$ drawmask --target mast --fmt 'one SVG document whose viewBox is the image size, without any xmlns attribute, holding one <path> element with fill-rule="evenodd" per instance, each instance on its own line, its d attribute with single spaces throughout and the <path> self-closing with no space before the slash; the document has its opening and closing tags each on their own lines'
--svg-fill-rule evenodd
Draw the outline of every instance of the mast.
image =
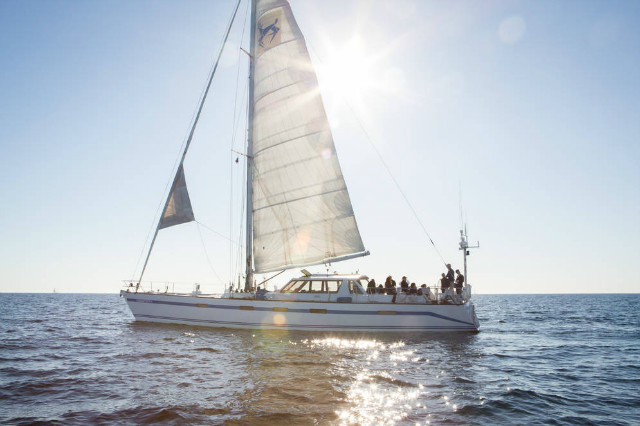
<svg viewBox="0 0 640 426">
<path fill-rule="evenodd" d="M 467 250 L 473 248 L 480 248 L 479 242 L 474 246 L 469 246 L 466 226 L 465 224 L 464 230 L 460 229 L 460 238 L 459 249 L 463 251 L 463 262 L 465 282 L 468 286 L 469 283 L 467 269 L 467 256 L 471 253 Z"/>
<path fill-rule="evenodd" d="M 159 231 L 163 216 L 170 201 L 178 180 L 177 178 L 181 171 L 197 125 L 206 99 L 223 52 L 236 16 L 241 0 L 239 0 L 235 8 L 223 41 L 223 43 L 211 73 L 205 90 L 202 96 L 197 113 L 194 119 L 177 171 L 176 178 L 174 178 L 171 189 L 168 194 L 157 225 L 139 278 L 136 290 L 136 292 L 140 285 Z"/>
<path fill-rule="evenodd" d="M 246 250 L 246 268 L 245 291 L 250 290 L 253 286 L 253 201 L 253 192 L 252 188 L 253 172 L 253 126 L 254 104 L 254 83 L 255 61 L 256 23 L 256 0 L 251 0 L 251 21 L 250 52 L 249 83 L 249 94 L 247 150 L 246 157 L 247 161 L 246 192 L 246 242 L 245 246 Z"/>
</svg>

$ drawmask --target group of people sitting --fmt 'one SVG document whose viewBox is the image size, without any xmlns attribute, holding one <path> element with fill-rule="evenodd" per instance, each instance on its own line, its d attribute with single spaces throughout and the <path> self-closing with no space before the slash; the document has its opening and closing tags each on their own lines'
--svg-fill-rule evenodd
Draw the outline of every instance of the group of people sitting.
<svg viewBox="0 0 640 426">
<path fill-rule="evenodd" d="M 450 264 L 446 264 L 448 272 L 441 274 L 442 279 L 440 280 L 442 293 L 451 288 L 455 288 L 457 294 L 461 296 L 464 283 L 464 277 L 459 270 L 455 270 L 455 274 Z M 371 279 L 368 284 L 367 289 L 367 294 L 378 294 L 397 295 L 398 291 L 396 283 L 390 275 L 385 280 L 384 287 L 382 284 L 376 285 L 375 279 Z M 418 289 L 415 282 L 410 283 L 404 275 L 400 284 L 400 292 L 408 294 L 423 295 L 429 295 L 431 290 L 426 284 L 422 284 Z"/>
<path fill-rule="evenodd" d="M 384 287 L 382 284 L 376 286 L 375 278 L 370 280 L 367 287 L 367 292 L 370 294 L 381 294 L 396 295 L 398 292 L 396 281 L 390 276 L 388 276 L 385 281 Z M 426 284 L 422 284 L 420 288 L 416 287 L 416 283 L 409 284 L 406 276 L 403 276 L 400 285 L 400 291 L 408 294 L 427 295 L 430 290 Z"/>
</svg>

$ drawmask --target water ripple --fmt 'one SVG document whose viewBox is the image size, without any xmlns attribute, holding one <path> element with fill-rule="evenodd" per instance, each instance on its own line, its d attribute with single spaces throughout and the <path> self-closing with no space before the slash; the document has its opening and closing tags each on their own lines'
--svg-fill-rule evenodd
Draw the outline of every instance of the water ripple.
<svg viewBox="0 0 640 426">
<path fill-rule="evenodd" d="M 113 423 L 212 424 L 441 424 L 637 424 L 640 417 L 640 295 L 505 296 L 477 296 L 474 302 L 483 326 L 479 334 L 376 335 L 266 331 L 221 330 L 171 325 L 134 323 L 123 301 L 114 295 L 27 295 L 1 294 L 0 303 L 0 391 L 2 424 L 109 424 Z"/>
</svg>

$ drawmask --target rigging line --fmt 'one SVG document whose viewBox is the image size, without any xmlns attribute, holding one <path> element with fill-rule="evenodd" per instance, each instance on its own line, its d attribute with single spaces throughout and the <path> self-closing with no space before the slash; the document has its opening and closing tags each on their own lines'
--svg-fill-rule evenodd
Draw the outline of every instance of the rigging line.
<svg viewBox="0 0 640 426">
<path fill-rule="evenodd" d="M 245 240 L 245 233 L 250 231 L 243 225 L 245 224 L 241 222 L 239 226 L 239 237 L 237 265 L 237 274 L 240 275 L 240 270 L 244 269 L 244 263 L 242 254 L 243 248 L 246 252 L 249 248 L 248 248 L 241 244 L 241 241 Z M 241 193 L 241 200 L 240 217 L 245 217 L 247 206 L 247 193 L 243 190 Z M 241 186 L 246 187 L 247 171 L 249 160 L 243 162 L 243 166 L 242 175 L 240 176 Z M 246 153 L 248 146 L 248 127 L 244 133 L 245 140 L 244 149 Z M 249 105 L 247 101 L 246 108 L 247 117 L 248 115 Z"/>
<path fill-rule="evenodd" d="M 463 213 L 463 207 L 462 188 L 460 180 L 459 183 L 459 198 L 460 218 L 461 222 L 460 223 L 460 230 L 463 230 L 465 225 L 465 217 L 466 215 L 464 211 Z"/>
<path fill-rule="evenodd" d="M 197 112 L 195 117 L 187 140 L 185 144 L 184 150 L 177 170 L 180 170 L 183 164 L 193 137 L 196 128 L 208 93 L 218 66 L 234 22 L 241 0 L 239 0 L 234 10 L 232 15 L 215 63 L 211 71 L 206 88 L 201 98 Z M 154 235 L 151 241 L 147 255 L 138 281 L 141 282 L 147 265 L 155 242 L 158 234 L 161 219 L 159 219 L 155 231 Z M 162 210 L 163 213 L 169 203 L 173 189 L 173 185 L 168 194 Z M 175 185 L 177 174 L 173 181 Z"/>
<path fill-rule="evenodd" d="M 132 281 L 135 277 L 135 273 L 137 270 L 143 255 L 146 246 L 153 229 L 153 224 L 155 224 L 160 210 L 163 204 L 162 201 L 164 196 L 159 203 L 155 213 L 148 232 L 141 250 L 132 276 Z M 189 143 L 189 131 L 188 129 L 181 144 L 178 153 L 183 152 L 185 144 Z M 164 189 L 163 194 L 165 194 L 172 183 L 175 172 L 172 172 L 170 179 L 167 182 Z M 199 99 L 202 99 L 208 89 L 208 85 L 204 85 L 200 93 Z M 220 53 L 223 51 L 226 39 L 223 35 L 218 45 L 222 45 Z M 180 156 L 178 155 L 176 158 L 172 167 L 172 171 L 176 170 Z M 198 112 L 198 108 L 196 108 L 193 113 L 190 122 L 193 123 Z M 230 29 L 232 23 L 235 17 L 235 10 L 227 26 Z M 213 70 L 210 70 L 210 75 L 215 72 L 215 68 L 217 65 L 217 60 L 212 66 Z M 239 0 L 236 10 L 239 5 L 241 0 Z"/>
<path fill-rule="evenodd" d="M 219 281 L 220 282 L 224 284 L 224 282 L 217 273 L 214 269 L 207 251 L 201 231 L 200 227 L 200 223 L 196 221 L 198 231 L 205 255 L 206 258 L 210 268 L 216 277 Z"/>
<path fill-rule="evenodd" d="M 135 278 L 135 274 L 139 266 L 146 246 L 153 229 L 153 225 L 157 222 L 158 215 L 163 204 L 162 197 L 155 212 L 144 243 L 142 247 L 132 275 L 132 282 Z M 172 167 L 172 173 L 163 190 L 163 194 L 166 194 L 169 188 L 172 183 L 180 156 L 178 155 L 176 158 Z M 179 153 L 185 150 L 185 146 L 189 141 L 189 131 L 188 129 L 178 151 Z M 199 108 L 195 108 L 189 123 L 193 123 L 199 113 L 198 112 Z M 200 93 L 199 100 L 204 97 L 209 85 L 205 84 Z M 212 65 L 212 69 L 209 74 L 215 73 L 215 68 L 217 65 L 217 61 Z M 222 52 L 226 38 L 222 38 L 219 45 L 222 45 L 221 52 Z M 228 25 L 229 29 L 235 16 L 235 11 Z M 238 7 L 240 2 L 239 0 Z"/>
<path fill-rule="evenodd" d="M 447 263 L 440 252 L 429 234 L 411 202 L 410 202 L 408 198 L 388 166 L 383 157 L 371 139 L 369 134 L 364 127 L 360 119 L 348 101 L 345 102 L 352 112 L 358 124 L 365 135 L 365 138 L 373 149 L 385 169 L 389 175 L 408 206 L 411 210 L 416 220 L 417 220 L 423 231 L 431 243 L 442 262 L 446 265 Z"/>
<path fill-rule="evenodd" d="M 367 141 L 374 151 L 385 169 L 394 183 L 396 187 L 411 210 L 415 218 L 418 222 L 423 231 L 431 243 L 439 257 L 445 265 L 447 264 L 425 227 L 412 204 L 404 192 L 385 161 L 383 157 L 373 142 L 369 134 L 366 130 L 357 113 L 349 101 L 345 99 L 345 103 L 351 111 L 359 126 L 363 132 Z M 313 50 L 318 61 L 322 64 L 322 61 L 320 57 L 309 41 L 306 41 L 311 51 Z"/>
<path fill-rule="evenodd" d="M 249 106 L 248 101 L 249 79 L 247 78 L 245 85 L 244 91 L 242 96 L 244 109 L 244 114 L 239 115 L 237 121 L 236 128 L 243 128 L 243 135 L 245 142 L 248 137 L 248 122 L 247 124 Z M 245 193 L 246 184 L 245 180 L 246 176 L 246 170 L 248 159 L 243 162 L 242 174 L 238 176 L 237 184 L 238 184 L 237 188 L 240 188 L 241 200 L 241 205 L 240 218 L 244 217 L 245 215 L 246 191 Z M 247 230 L 244 229 L 245 224 L 242 220 L 239 226 L 239 232 L 241 240 L 245 239 L 242 233 Z M 241 253 L 238 253 L 238 268 L 244 268 L 244 262 L 241 261 Z M 242 150 L 246 152 L 247 147 L 246 143 Z M 244 126 L 239 125 L 244 120 Z M 242 246 L 245 244 L 238 243 Z"/>
<path fill-rule="evenodd" d="M 197 220 L 194 221 L 211 232 L 229 241 L 233 244 L 236 244 L 234 240 L 221 233 L 209 227 L 203 223 Z"/>
<path fill-rule="evenodd" d="M 230 235 L 234 236 L 233 221 L 232 219 L 233 215 L 233 188 L 235 183 L 233 179 L 233 160 L 231 162 L 232 167 L 231 174 L 231 189 L 230 216 L 231 214 L 230 223 Z M 243 114 L 238 114 L 235 122 L 234 131 L 234 139 L 232 143 L 232 149 L 235 145 L 235 135 L 237 134 L 237 130 L 240 126 L 240 122 L 243 118 Z M 238 186 L 243 188 L 247 185 L 243 184 L 246 168 L 246 161 L 243 161 L 243 166 L 242 173 L 236 178 L 241 182 L 238 182 Z M 246 96 L 248 88 L 248 81 L 247 79 L 242 97 L 243 101 L 240 107 L 244 107 L 245 113 L 248 109 L 248 105 L 246 101 Z M 240 242 L 238 242 L 238 261 L 238 268 L 243 267 L 240 263 L 241 250 L 244 245 Z M 240 241 L 244 238 L 242 233 L 244 224 L 241 220 L 239 231 L 239 237 Z M 230 271 L 233 278 L 236 274 L 233 263 L 230 264 Z M 241 191 L 241 202 L 244 203 L 246 195 L 244 191 Z M 234 258 L 232 246 L 230 246 L 230 263 Z M 244 217 L 244 209 L 242 204 L 239 218 L 240 217 Z M 248 114 L 244 114 L 245 120 Z M 233 153 L 230 158 L 233 159 Z M 246 137 L 246 129 L 244 133 Z"/>
<path fill-rule="evenodd" d="M 240 65 L 241 52 L 239 48 L 238 53 L 238 57 L 237 61 L 238 65 L 236 73 L 236 78 L 234 100 L 233 118 L 232 123 L 233 127 L 232 140 L 232 144 L 231 148 L 235 147 L 234 146 L 236 131 L 237 128 L 235 127 L 236 123 L 238 92 L 239 87 Z M 247 20 L 248 8 L 250 1 L 248 1 L 247 6 L 245 10 L 245 14 L 243 26 L 241 33 L 240 47 L 242 46 L 244 39 Z"/>
<path fill-rule="evenodd" d="M 164 197 L 161 197 L 155 212 L 144 243 L 141 249 L 132 277 L 132 282 L 135 278 L 135 274 L 137 270 L 148 242 L 150 236 L 154 229 L 153 225 L 157 223 L 158 219 L 158 215 L 163 205 Z M 172 171 L 168 180 L 163 190 L 162 195 L 166 194 L 170 186 L 173 182 L 180 157 L 180 153 L 184 151 L 186 142 L 187 143 L 191 126 L 191 124 L 187 129 L 178 150 L 178 154 L 175 159 L 171 169 Z M 189 123 L 193 123 L 199 109 L 196 107 L 193 112 Z M 198 99 L 202 99 L 202 98 L 207 86 L 205 83 L 202 88 Z"/>
<path fill-rule="evenodd" d="M 233 186 L 236 185 L 235 188 L 241 188 L 241 193 L 244 197 L 244 187 L 247 186 L 243 184 L 244 180 L 243 181 L 244 172 L 236 178 L 240 181 L 233 181 L 233 165 L 235 164 L 233 160 L 233 150 L 231 153 L 231 162 L 232 168 L 231 185 L 232 187 L 231 192 L 233 192 Z M 240 124 L 243 118 L 246 120 L 248 114 L 238 114 L 234 126 L 234 138 L 232 142 L 232 150 L 235 145 L 237 140 L 236 136 L 240 127 Z M 247 79 L 241 98 L 243 100 L 239 109 L 247 111 L 248 107 L 247 102 L 248 81 Z M 233 217 L 233 197 L 230 201 L 230 213 Z M 230 230 L 230 235 L 234 235 L 232 220 L 230 220 L 231 229 Z M 244 217 L 242 211 L 239 217 Z M 241 228 L 244 223 L 241 219 Z M 245 130 L 243 136 L 247 135 Z M 246 164 L 246 160 L 242 165 Z"/>
<path fill-rule="evenodd" d="M 233 22 L 240 4 L 242 0 L 238 0 L 236 7 L 230 20 L 228 28 L 225 34 L 224 40 L 219 52 L 214 66 L 210 74 L 206 88 L 201 98 L 200 105 L 193 123 L 182 157 L 180 164 L 183 163 L 190 145 L 206 99 L 213 80 L 213 78 L 217 69 L 231 30 Z"/>
<path fill-rule="evenodd" d="M 267 282 L 276 277 L 280 275 L 286 271 L 286 269 L 284 269 L 271 277 L 265 280 L 264 280 L 260 283 L 257 285 L 259 286 L 266 283 Z"/>
<path fill-rule="evenodd" d="M 239 81 L 240 74 L 241 50 L 238 48 L 237 67 L 235 88 L 231 142 L 231 149 L 233 150 L 235 143 L 237 130 L 236 121 L 237 106 L 238 98 Z M 229 203 L 229 235 L 233 235 L 233 191 L 234 187 L 233 176 L 234 169 L 233 164 L 233 153 L 231 153 L 230 158 Z M 232 282 L 234 273 L 233 268 L 233 242 L 230 238 L 229 251 L 229 271 L 231 283 Z M 241 33 L 240 46 L 242 46 L 244 39 L 248 12 L 250 1 L 247 1 L 247 5 L 245 9 L 245 14 L 243 20 L 243 25 Z"/>
<path fill-rule="evenodd" d="M 158 215 L 158 211 L 161 207 L 162 206 L 162 202 L 160 202 L 155 213 L 147 234 L 145 241 L 142 247 L 133 272 L 132 275 L 131 281 L 135 281 L 135 276 L 146 247 L 153 229 L 153 224 L 155 224 L 157 215 Z M 165 191 L 166 193 L 166 189 L 165 187 Z"/>
<path fill-rule="evenodd" d="M 242 102 L 240 106 L 246 108 L 240 108 L 246 111 L 248 108 L 248 98 L 247 94 L 248 90 L 249 82 L 248 79 L 245 84 L 241 98 Z M 234 137 L 233 141 L 232 150 L 235 146 L 235 139 L 236 141 L 235 135 L 242 119 L 247 119 L 246 114 L 239 114 L 235 119 L 234 126 Z"/>
<path fill-rule="evenodd" d="M 461 183 L 459 180 L 459 204 L 460 220 L 461 230 L 462 228 L 463 222 L 462 203 L 462 194 Z"/>
</svg>

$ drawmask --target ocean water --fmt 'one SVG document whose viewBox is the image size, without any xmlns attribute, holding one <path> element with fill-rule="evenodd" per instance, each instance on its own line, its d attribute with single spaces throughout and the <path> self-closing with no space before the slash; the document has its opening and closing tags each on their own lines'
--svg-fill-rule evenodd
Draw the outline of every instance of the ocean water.
<svg viewBox="0 0 640 426">
<path fill-rule="evenodd" d="M 640 424 L 640 295 L 479 295 L 473 297 L 482 328 L 478 334 L 341 334 L 249 331 L 135 323 L 125 303 L 116 295 L 56 294 L 0 294 L 0 424 L 58 423 L 63 424 L 139 424 L 144 423 L 193 424 Z"/>
</svg>

